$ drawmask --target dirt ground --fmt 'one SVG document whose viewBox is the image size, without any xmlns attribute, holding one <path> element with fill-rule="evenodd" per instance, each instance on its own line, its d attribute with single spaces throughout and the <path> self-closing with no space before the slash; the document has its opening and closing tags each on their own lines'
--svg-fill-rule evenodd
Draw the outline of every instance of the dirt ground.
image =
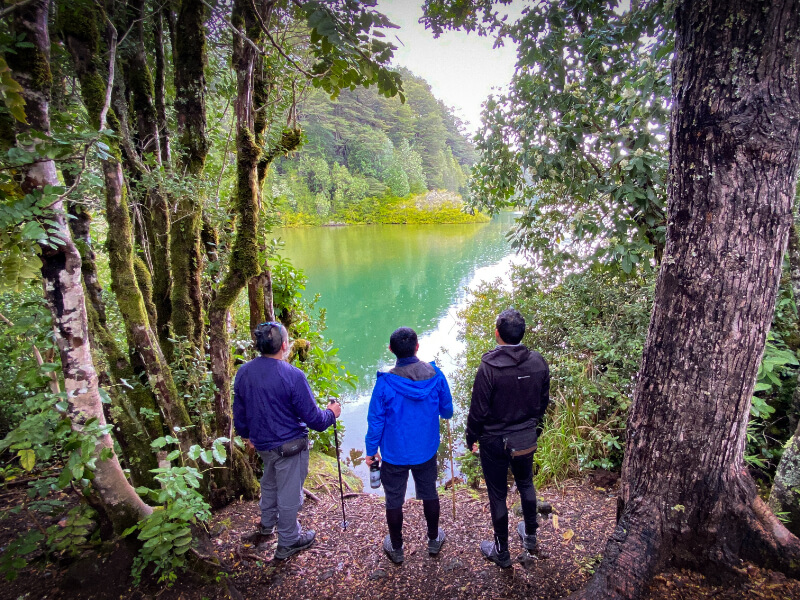
<svg viewBox="0 0 800 600">
<path fill-rule="evenodd" d="M 557 599 L 585 585 L 599 561 L 606 539 L 613 529 L 617 490 L 595 486 L 588 481 L 573 481 L 561 487 L 541 490 L 538 497 L 552 505 L 553 514 L 540 516 L 539 545 L 551 555 L 546 559 L 515 563 L 513 568 L 503 570 L 483 559 L 478 548 L 479 541 L 492 537 L 486 492 L 475 494 L 462 488 L 457 491 L 457 514 L 454 522 L 449 490 L 442 498 L 442 526 L 449 537 L 438 557 L 427 556 L 421 501 L 410 500 L 406 502 L 404 531 L 406 560 L 402 566 L 392 564 L 380 549 L 386 531 L 382 498 L 369 495 L 356 495 L 346 500 L 348 529 L 341 529 L 342 515 L 338 497 L 321 494 L 318 502 L 308 499 L 300 514 L 301 524 L 318 532 L 316 545 L 282 563 L 271 560 L 276 540 L 252 537 L 259 515 L 256 502 L 237 502 L 216 513 L 210 524 L 213 548 L 230 573 L 226 578 L 234 596 L 256 599 L 323 598 L 361 600 L 413 598 Z M 35 599 L 117 599 L 209 600 L 230 597 L 219 585 L 202 583 L 189 576 L 181 577 L 170 589 L 150 583 L 133 588 L 128 575 L 131 553 L 122 547 L 105 559 L 89 555 L 77 562 L 30 565 L 15 582 L 0 584 L 0 600 Z M 725 587 L 712 586 L 700 575 L 686 571 L 671 571 L 656 577 L 646 600 L 741 599 L 800 599 L 800 582 L 750 566 L 741 582 Z M 7 516 L 0 521 L 0 548 L 5 548 L 13 531 L 27 526 L 22 516 Z M 512 558 L 522 553 L 517 536 L 511 535 Z M 13 501 L 13 496 L 0 496 L 4 516 Z M 512 514 L 511 521 L 513 527 L 522 518 Z"/>
</svg>

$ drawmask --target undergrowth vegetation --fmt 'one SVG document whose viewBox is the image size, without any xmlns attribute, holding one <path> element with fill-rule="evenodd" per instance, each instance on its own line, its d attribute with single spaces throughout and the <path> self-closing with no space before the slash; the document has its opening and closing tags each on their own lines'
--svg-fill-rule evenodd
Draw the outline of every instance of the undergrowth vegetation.
<svg viewBox="0 0 800 600">
<path fill-rule="evenodd" d="M 498 280 L 478 286 L 461 315 L 463 326 L 461 334 L 466 342 L 465 354 L 453 384 L 459 404 L 457 431 L 463 432 L 475 373 L 483 353 L 495 347 L 494 324 L 498 312 L 513 305 L 527 318 L 527 330 L 523 343 L 543 354 L 551 369 L 551 403 L 535 456 L 537 485 L 557 484 L 588 469 L 619 469 L 623 458 L 627 412 L 632 400 L 640 358 L 650 319 L 656 273 L 649 271 L 627 276 L 621 269 L 593 268 L 559 278 L 544 277 L 532 267 L 515 267 L 510 275 L 510 285 Z M 748 433 L 747 462 L 767 483 L 774 474 L 785 443 L 794 428 L 792 398 L 797 382 L 797 311 L 788 282 L 784 281 L 755 390 Z M 458 459 L 467 482 L 474 486 L 480 476 L 479 463 L 468 453 Z"/>
</svg>

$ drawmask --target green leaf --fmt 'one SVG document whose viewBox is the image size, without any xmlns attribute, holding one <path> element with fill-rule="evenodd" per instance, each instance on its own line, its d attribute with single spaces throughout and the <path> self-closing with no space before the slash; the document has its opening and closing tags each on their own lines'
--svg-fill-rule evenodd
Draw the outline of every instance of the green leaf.
<svg viewBox="0 0 800 600">
<path fill-rule="evenodd" d="M 30 472 L 34 468 L 36 460 L 35 453 L 33 450 L 27 449 L 19 450 L 17 454 L 18 454 L 20 461 L 21 466 L 27 471 Z"/>
</svg>

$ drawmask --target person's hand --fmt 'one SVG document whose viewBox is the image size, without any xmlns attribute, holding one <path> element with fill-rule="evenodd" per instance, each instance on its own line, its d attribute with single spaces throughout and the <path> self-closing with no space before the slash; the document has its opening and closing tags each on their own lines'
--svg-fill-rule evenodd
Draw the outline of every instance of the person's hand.
<svg viewBox="0 0 800 600">
<path fill-rule="evenodd" d="M 341 405 L 333 398 L 329 399 L 329 404 L 327 408 L 333 412 L 334 416 L 338 419 L 341 413 Z"/>
<path fill-rule="evenodd" d="M 379 452 L 378 454 L 377 452 L 374 456 L 367 456 L 365 460 L 366 463 L 368 467 L 370 467 L 377 461 L 378 463 L 381 459 Z"/>
<path fill-rule="evenodd" d="M 251 457 L 255 455 L 257 451 L 256 451 L 255 447 L 252 442 L 248 439 L 244 439 L 245 447 L 245 449 L 247 453 Z"/>
<path fill-rule="evenodd" d="M 473 443 L 471 450 L 474 453 L 478 453 L 479 449 L 479 448 L 477 443 Z"/>
</svg>

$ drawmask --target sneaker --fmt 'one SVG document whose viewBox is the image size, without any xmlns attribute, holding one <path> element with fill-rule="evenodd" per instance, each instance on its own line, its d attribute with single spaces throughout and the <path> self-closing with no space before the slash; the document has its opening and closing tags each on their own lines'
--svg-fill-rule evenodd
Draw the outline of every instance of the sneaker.
<svg viewBox="0 0 800 600">
<path fill-rule="evenodd" d="M 276 530 L 276 526 L 267 527 L 260 523 L 258 530 L 258 534 L 262 536 L 271 536 L 275 534 Z"/>
<path fill-rule="evenodd" d="M 404 562 L 404 550 L 402 544 L 399 549 L 394 549 L 391 540 L 390 535 L 386 535 L 383 542 L 383 549 L 391 561 L 396 564 L 400 564 Z"/>
<path fill-rule="evenodd" d="M 315 540 L 315 532 L 312 530 L 307 530 L 301 533 L 299 539 L 293 544 L 289 546 L 284 546 L 278 545 L 275 552 L 274 558 L 277 560 L 284 560 L 297 553 L 311 546 Z"/>
<path fill-rule="evenodd" d="M 535 532 L 530 535 L 526 535 L 526 528 L 524 522 L 520 522 L 518 525 L 517 530 L 521 543 L 524 549 L 532 553 L 534 553 L 538 550 L 536 534 Z"/>
<path fill-rule="evenodd" d="M 446 538 L 445 532 L 442 528 L 438 528 L 438 536 L 434 539 L 428 538 L 428 549 L 429 555 L 434 556 L 439 553 Z"/>
<path fill-rule="evenodd" d="M 485 558 L 493 562 L 502 568 L 507 568 L 512 566 L 512 561 L 508 550 L 501 550 L 496 543 L 489 541 L 483 541 L 480 545 L 481 551 Z"/>
</svg>

